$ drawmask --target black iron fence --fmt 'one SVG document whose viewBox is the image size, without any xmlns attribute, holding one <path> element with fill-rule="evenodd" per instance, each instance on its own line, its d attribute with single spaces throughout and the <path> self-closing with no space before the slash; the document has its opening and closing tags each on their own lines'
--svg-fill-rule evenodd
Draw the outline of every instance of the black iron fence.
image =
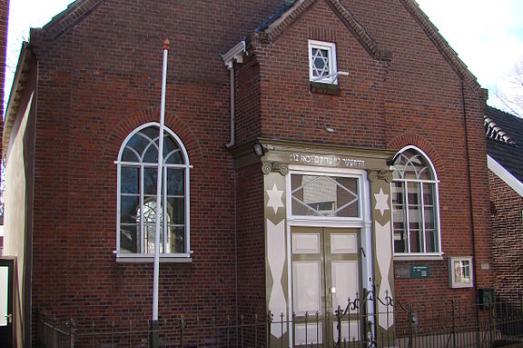
<svg viewBox="0 0 523 348">
<path fill-rule="evenodd" d="M 295 347 L 306 348 L 330 347 L 335 348 L 376 347 L 420 348 L 515 347 L 523 347 L 523 297 L 511 302 L 471 304 L 455 301 L 446 302 L 428 301 L 423 305 L 416 306 L 398 303 L 388 296 L 381 300 L 370 293 L 361 298 L 349 299 L 345 308 L 338 308 L 330 314 L 312 313 L 294 313 L 288 316 L 283 313 L 276 315 L 270 312 L 266 315 L 206 316 L 197 314 L 161 320 L 158 329 L 159 347 L 198 348 L 202 347 L 269 348 Z M 83 321 L 60 321 L 40 314 L 38 321 L 36 346 L 49 348 L 116 347 L 149 347 L 151 332 L 147 322 L 107 320 Z"/>
</svg>

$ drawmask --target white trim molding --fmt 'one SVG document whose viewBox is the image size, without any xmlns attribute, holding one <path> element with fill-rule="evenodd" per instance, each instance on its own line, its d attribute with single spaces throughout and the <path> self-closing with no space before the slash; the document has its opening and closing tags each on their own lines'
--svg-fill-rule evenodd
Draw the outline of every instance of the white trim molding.
<svg viewBox="0 0 523 348">
<path fill-rule="evenodd" d="M 515 177 L 499 163 L 489 155 L 487 155 L 487 162 L 489 170 L 491 171 L 522 197 L 523 197 L 523 183 Z"/>
<path fill-rule="evenodd" d="M 336 60 L 336 47 L 335 43 L 312 40 L 308 40 L 309 60 L 309 80 L 312 82 L 316 82 L 337 85 L 338 83 L 337 58 Z M 322 50 L 327 51 L 327 57 L 322 57 L 327 59 L 328 69 L 328 74 L 325 76 L 314 76 L 314 58 L 312 52 L 313 49 Z"/>
<path fill-rule="evenodd" d="M 136 167 L 140 172 L 139 186 L 140 185 L 139 193 L 133 193 L 132 196 L 138 196 L 140 210 L 144 208 L 144 170 L 158 168 L 157 164 L 150 162 L 144 162 L 143 157 L 147 150 L 147 146 L 143 151 L 143 154 L 139 154 L 134 151 L 137 158 L 137 162 L 127 162 L 123 161 L 123 154 L 130 140 L 138 133 L 142 130 L 151 127 L 160 128 L 160 124 L 156 122 L 150 122 L 142 125 L 133 130 L 123 141 L 118 154 L 118 159 L 114 162 L 117 167 L 117 193 L 116 226 L 116 258 L 117 262 L 137 263 L 142 262 L 153 262 L 153 254 L 137 253 L 122 253 L 120 248 L 121 246 L 121 198 L 126 194 L 122 194 L 122 166 L 129 167 Z M 163 164 L 164 177 L 163 194 L 163 209 L 167 208 L 167 170 L 172 168 L 184 171 L 184 193 L 183 197 L 184 201 L 184 250 L 187 253 L 160 253 L 161 262 L 166 262 L 167 258 L 172 262 L 186 262 L 184 261 L 178 261 L 182 258 L 190 258 L 190 201 L 190 172 L 192 167 L 190 164 L 188 153 L 181 139 L 168 127 L 163 128 L 165 134 L 171 137 L 178 147 L 164 158 L 164 163 L 174 153 L 180 151 L 184 164 Z M 145 229 L 143 216 L 138 224 L 139 228 L 141 248 L 137 248 L 142 252 L 145 248 Z M 164 240 L 168 241 L 168 237 L 167 220 L 165 218 L 163 228 Z M 159 138 L 149 139 L 150 142 L 148 146 L 154 145 L 158 149 L 154 142 Z M 180 227 L 181 225 L 172 224 L 172 226 Z"/>
<path fill-rule="evenodd" d="M 404 231 L 407 235 L 405 246 L 405 251 L 401 252 L 394 250 L 393 257 L 394 261 L 417 260 L 441 260 L 443 255 L 442 248 L 440 203 L 439 200 L 439 181 L 435 166 L 429 156 L 421 149 L 413 145 L 408 145 L 399 150 L 394 157 L 390 169 L 396 172 L 404 170 L 396 168 L 396 163 L 405 152 L 410 150 L 416 153 L 416 157 L 421 156 L 427 164 L 427 168 L 431 170 L 432 178 L 426 179 L 421 179 L 416 171 L 416 179 L 412 179 L 394 174 L 391 184 L 391 189 L 390 204 L 392 211 L 391 225 L 394 226 L 395 207 L 393 203 L 393 196 L 394 192 L 393 187 L 394 183 L 401 183 L 401 188 L 403 199 L 403 213 Z M 419 184 L 419 189 L 421 212 L 421 224 L 420 231 L 422 235 L 420 246 L 423 250 L 418 252 L 411 252 L 410 231 L 409 203 L 409 194 L 408 183 L 415 183 Z M 427 247 L 426 238 L 425 210 L 430 204 L 426 205 L 424 201 L 424 188 L 425 184 L 433 185 L 433 192 L 434 200 L 432 204 L 434 219 L 434 228 L 428 230 L 433 230 L 437 235 L 437 250 L 431 251 L 426 251 Z M 393 227 L 393 237 L 395 237 L 395 231 Z"/>
</svg>

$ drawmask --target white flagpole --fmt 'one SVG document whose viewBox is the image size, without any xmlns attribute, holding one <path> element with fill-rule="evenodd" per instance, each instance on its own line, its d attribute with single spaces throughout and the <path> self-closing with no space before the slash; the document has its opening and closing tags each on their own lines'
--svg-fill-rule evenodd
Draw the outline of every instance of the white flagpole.
<svg viewBox="0 0 523 348">
<path fill-rule="evenodd" d="M 156 212 L 155 250 L 154 259 L 153 293 L 153 313 L 152 318 L 153 324 L 158 322 L 159 274 L 160 248 L 161 218 L 163 221 L 163 214 L 161 200 L 163 168 L 164 123 L 165 113 L 166 85 L 167 65 L 169 46 L 169 40 L 165 39 L 163 47 L 163 60 L 162 83 L 161 101 L 160 118 L 159 139 L 158 164 L 157 183 Z"/>
</svg>

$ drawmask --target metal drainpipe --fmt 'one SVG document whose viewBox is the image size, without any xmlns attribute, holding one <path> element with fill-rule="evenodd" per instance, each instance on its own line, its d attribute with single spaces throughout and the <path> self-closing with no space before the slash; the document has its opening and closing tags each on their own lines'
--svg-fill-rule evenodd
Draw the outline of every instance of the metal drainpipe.
<svg viewBox="0 0 523 348">
<path fill-rule="evenodd" d="M 470 167 L 471 159 L 470 161 L 469 143 L 469 139 L 467 121 L 466 105 L 465 96 L 465 89 L 464 82 L 465 81 L 461 80 L 461 86 L 463 114 L 464 123 L 465 139 L 465 147 L 467 159 L 468 191 L 469 189 L 469 206 L 471 219 L 472 239 L 473 264 L 473 268 L 475 279 L 475 284 L 477 289 L 478 279 L 477 267 L 476 248 L 475 228 L 473 207 L 472 188 L 472 182 L 471 184 L 472 176 Z"/>
<path fill-rule="evenodd" d="M 236 207 L 237 197 L 237 182 L 236 175 L 234 175 L 233 183 L 234 187 L 233 189 L 234 195 L 234 231 L 235 253 L 235 311 L 236 319 L 240 318 L 239 317 L 239 310 L 238 277 L 238 243 L 237 220 L 237 211 Z M 235 144 L 235 73 L 234 68 L 235 64 L 233 59 L 229 68 L 230 82 L 230 141 L 225 145 L 228 149 L 233 147 Z"/>
<path fill-rule="evenodd" d="M 228 149 L 235 145 L 235 81 L 234 60 L 233 60 L 229 69 L 230 75 L 230 141 L 225 145 Z"/>
</svg>

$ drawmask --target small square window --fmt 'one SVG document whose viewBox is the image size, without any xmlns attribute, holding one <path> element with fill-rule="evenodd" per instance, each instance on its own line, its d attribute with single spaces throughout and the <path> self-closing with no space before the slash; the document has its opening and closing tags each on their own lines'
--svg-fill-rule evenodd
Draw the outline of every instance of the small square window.
<svg viewBox="0 0 523 348">
<path fill-rule="evenodd" d="M 334 43 L 309 40 L 309 64 L 310 80 L 311 82 L 331 84 L 337 84 L 338 82 L 336 58 L 336 48 Z"/>
<path fill-rule="evenodd" d="M 449 275 L 451 288 L 464 288 L 473 287 L 473 272 L 472 257 L 451 257 L 449 267 L 450 277 Z"/>
</svg>

